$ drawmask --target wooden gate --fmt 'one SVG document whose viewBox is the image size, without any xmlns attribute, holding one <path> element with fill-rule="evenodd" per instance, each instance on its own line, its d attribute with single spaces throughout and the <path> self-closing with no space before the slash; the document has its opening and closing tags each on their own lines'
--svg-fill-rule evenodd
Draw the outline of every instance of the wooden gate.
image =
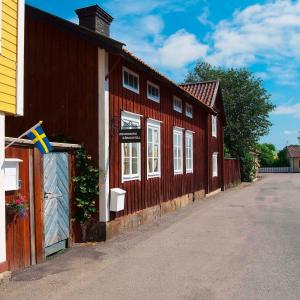
<svg viewBox="0 0 300 300">
<path fill-rule="evenodd" d="M 47 256 L 67 247 L 67 243 L 69 238 L 69 177 L 68 154 L 69 153 L 60 152 L 56 153 L 45 154 L 43 159 L 44 179 L 44 224 L 45 246 L 45 255 Z"/>
</svg>

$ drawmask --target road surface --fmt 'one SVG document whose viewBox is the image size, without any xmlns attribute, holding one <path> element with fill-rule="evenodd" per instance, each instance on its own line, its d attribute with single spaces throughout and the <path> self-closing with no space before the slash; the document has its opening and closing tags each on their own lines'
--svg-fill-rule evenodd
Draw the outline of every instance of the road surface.
<svg viewBox="0 0 300 300">
<path fill-rule="evenodd" d="M 287 300 L 300 298 L 300 174 L 276 174 L 269 175 L 254 184 L 233 189 L 191 205 L 174 213 L 168 215 L 153 223 L 139 228 L 108 242 L 90 246 L 76 247 L 64 254 L 44 264 L 29 269 L 14 276 L 14 281 L 0 287 L 0 300 L 26 299 L 30 300 L 39 299 L 70 299 L 74 300 L 97 299 L 196 299 L 249 300 L 254 299 Z"/>
</svg>

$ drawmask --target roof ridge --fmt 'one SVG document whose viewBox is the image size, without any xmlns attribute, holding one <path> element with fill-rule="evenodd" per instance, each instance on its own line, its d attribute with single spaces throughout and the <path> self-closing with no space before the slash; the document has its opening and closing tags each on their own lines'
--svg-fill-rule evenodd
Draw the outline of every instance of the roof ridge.
<svg viewBox="0 0 300 300">
<path fill-rule="evenodd" d="M 194 82 L 190 82 L 179 84 L 180 86 L 187 85 L 195 85 L 199 84 L 212 83 L 216 83 L 221 81 L 218 79 L 215 80 L 210 80 L 202 81 Z"/>
</svg>

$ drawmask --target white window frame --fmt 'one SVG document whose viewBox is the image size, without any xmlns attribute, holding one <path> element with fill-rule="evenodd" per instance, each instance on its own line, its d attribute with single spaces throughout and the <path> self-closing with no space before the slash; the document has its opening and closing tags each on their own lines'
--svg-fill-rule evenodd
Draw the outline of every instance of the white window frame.
<svg viewBox="0 0 300 300">
<path fill-rule="evenodd" d="M 178 127 L 174 127 L 173 130 L 173 163 L 174 175 L 179 175 L 183 174 L 183 128 Z M 181 136 L 181 145 L 176 145 L 181 147 L 181 154 L 180 156 L 178 155 L 175 156 L 174 154 L 175 150 L 174 148 L 175 144 L 175 137 L 176 135 Z M 175 168 L 175 159 L 180 159 L 181 161 L 181 168 Z M 176 154 L 178 154 L 177 152 Z"/>
<path fill-rule="evenodd" d="M 123 66 L 122 71 L 122 79 L 123 87 L 138 94 L 139 94 L 139 74 L 136 73 L 126 67 Z M 137 77 L 137 85 L 138 85 L 137 89 L 134 88 L 129 85 L 126 84 L 124 78 L 125 80 L 124 72 L 126 72 L 133 76 Z"/>
<path fill-rule="evenodd" d="M 161 125 L 161 121 L 156 120 L 152 119 L 147 119 L 147 179 L 159 177 L 161 177 L 161 128 L 160 130 Z M 149 169 L 149 163 L 148 165 L 149 157 L 149 146 L 148 135 L 149 129 L 152 130 L 158 130 L 158 171 L 156 172 L 150 172 Z M 152 143 L 153 145 L 152 144 L 153 149 L 152 150 L 154 154 L 154 143 Z M 153 157 L 153 164 L 154 162 L 154 155 Z"/>
<path fill-rule="evenodd" d="M 185 114 L 187 117 L 192 118 L 193 118 L 193 106 L 191 104 L 187 103 L 186 102 Z M 191 109 L 191 113 L 189 112 L 188 112 L 187 108 L 190 108 Z"/>
<path fill-rule="evenodd" d="M 214 115 L 213 114 L 211 120 L 212 120 L 211 124 L 212 122 L 212 135 L 213 137 L 217 137 L 217 116 Z"/>
<path fill-rule="evenodd" d="M 159 86 L 155 84 L 150 81 L 147 81 L 147 97 L 148 99 L 153 101 L 157 103 L 160 103 L 160 88 Z M 149 94 L 149 86 L 151 86 L 157 89 L 158 89 L 158 98 L 156 98 Z"/>
<path fill-rule="evenodd" d="M 135 174 L 124 175 L 124 153 L 123 142 L 121 145 L 121 178 L 122 183 L 125 182 L 135 180 L 141 180 L 141 143 L 135 143 L 138 144 L 137 151 L 137 157 L 138 155 L 137 164 L 137 171 L 139 171 Z M 123 126 L 124 119 L 125 120 L 130 123 L 130 122 L 135 123 L 140 129 L 141 125 L 141 115 L 140 115 L 125 111 L 122 111 L 121 116 L 121 127 L 125 128 Z M 132 149 L 132 144 L 134 143 L 129 143 L 130 145 L 130 149 Z M 130 168 L 132 168 L 132 164 L 130 162 Z"/>
<path fill-rule="evenodd" d="M 220 155 L 216 152 L 214 152 L 212 156 L 212 176 L 214 177 L 218 177 L 218 155 Z"/>
<path fill-rule="evenodd" d="M 193 164 L 194 162 L 193 157 L 194 153 L 193 149 L 194 145 L 193 140 L 193 132 L 188 130 L 185 133 L 185 150 L 186 168 L 186 174 L 193 173 Z M 192 140 L 191 141 L 191 157 L 189 157 L 187 156 L 188 150 L 187 152 L 188 148 L 187 146 L 188 144 L 188 139 Z M 191 160 L 191 168 L 187 168 L 187 161 L 190 160 Z"/>
<path fill-rule="evenodd" d="M 183 104 L 182 99 L 181 99 L 176 96 L 174 96 L 173 99 L 173 110 L 179 113 L 182 113 L 182 108 Z M 175 104 L 176 101 L 179 101 L 181 103 L 181 107 L 180 108 L 177 106 Z"/>
</svg>

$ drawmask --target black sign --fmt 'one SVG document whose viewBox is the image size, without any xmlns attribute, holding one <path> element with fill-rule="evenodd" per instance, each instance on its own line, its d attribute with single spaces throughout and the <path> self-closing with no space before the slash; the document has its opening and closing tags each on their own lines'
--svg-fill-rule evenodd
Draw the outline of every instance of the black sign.
<svg viewBox="0 0 300 300">
<path fill-rule="evenodd" d="M 121 129 L 119 132 L 119 142 L 122 143 L 137 143 L 141 142 L 141 129 Z"/>
</svg>

